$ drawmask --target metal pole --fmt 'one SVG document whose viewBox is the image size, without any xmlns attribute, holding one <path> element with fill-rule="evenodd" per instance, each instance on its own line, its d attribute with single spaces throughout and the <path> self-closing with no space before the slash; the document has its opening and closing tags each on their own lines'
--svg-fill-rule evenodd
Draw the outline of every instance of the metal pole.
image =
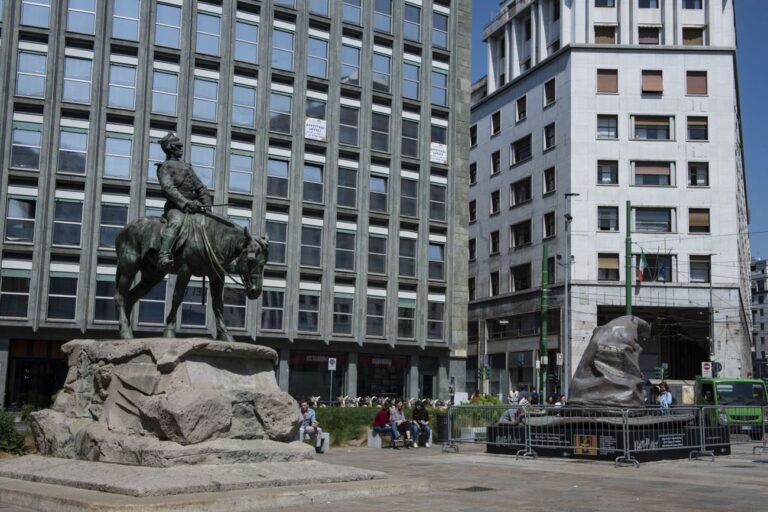
<svg viewBox="0 0 768 512">
<path fill-rule="evenodd" d="M 329 398 L 330 406 L 332 406 L 333 398 L 333 370 L 330 370 L 330 388 L 329 392 L 330 396 Z"/>
<path fill-rule="evenodd" d="M 563 342 L 562 350 L 563 354 L 563 387 L 562 394 L 568 394 L 570 381 L 570 347 L 569 330 L 570 326 L 569 297 L 569 288 L 571 260 L 570 255 L 569 237 L 568 230 L 570 220 L 566 217 L 565 230 L 565 271 L 563 309 L 564 309 Z"/>
<path fill-rule="evenodd" d="M 631 262 L 632 256 L 631 225 L 631 203 L 628 199 L 626 202 L 626 229 L 625 252 L 625 266 L 626 264 L 625 275 L 626 280 L 625 287 L 625 315 L 632 315 L 632 297 L 631 293 L 632 275 L 632 266 Z"/>
<path fill-rule="evenodd" d="M 548 282 L 548 246 L 544 244 L 542 250 L 541 297 L 541 305 L 540 360 L 541 361 L 539 379 L 540 383 L 539 392 L 540 399 L 542 404 L 546 395 L 546 380 L 548 356 Z"/>
</svg>

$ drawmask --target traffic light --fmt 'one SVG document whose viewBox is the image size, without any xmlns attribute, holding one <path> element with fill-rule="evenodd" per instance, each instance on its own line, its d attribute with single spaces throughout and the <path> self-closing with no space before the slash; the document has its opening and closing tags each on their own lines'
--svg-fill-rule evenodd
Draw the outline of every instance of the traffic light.
<svg viewBox="0 0 768 512">
<path fill-rule="evenodd" d="M 489 380 L 491 379 L 491 368 L 489 367 L 485 367 L 485 371 L 486 379 Z"/>
<path fill-rule="evenodd" d="M 663 376 L 664 372 L 663 368 L 661 366 L 657 366 L 656 368 L 655 366 L 655 378 L 661 380 L 663 380 Z"/>
</svg>

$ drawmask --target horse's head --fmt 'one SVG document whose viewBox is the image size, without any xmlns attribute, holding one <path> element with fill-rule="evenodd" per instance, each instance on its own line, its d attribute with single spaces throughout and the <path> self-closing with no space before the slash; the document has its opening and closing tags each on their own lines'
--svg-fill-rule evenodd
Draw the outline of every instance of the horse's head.
<svg viewBox="0 0 768 512">
<path fill-rule="evenodd" d="M 260 296 L 262 289 L 263 270 L 268 258 L 268 238 L 264 237 L 253 239 L 246 228 L 243 251 L 238 260 L 238 271 L 245 287 L 245 291 L 248 299 L 255 300 Z"/>
</svg>

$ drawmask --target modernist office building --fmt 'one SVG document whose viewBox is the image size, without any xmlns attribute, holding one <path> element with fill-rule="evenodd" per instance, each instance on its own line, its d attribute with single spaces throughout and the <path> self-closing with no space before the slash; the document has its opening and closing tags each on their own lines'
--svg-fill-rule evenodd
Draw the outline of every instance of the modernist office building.
<svg viewBox="0 0 768 512">
<path fill-rule="evenodd" d="M 768 323 L 768 316 L 765 315 L 768 309 L 768 261 L 761 259 L 756 259 L 752 261 L 751 269 L 752 289 L 752 322 L 753 330 L 752 334 L 754 342 L 755 351 L 754 356 L 754 375 L 761 377 L 768 377 L 768 358 L 766 354 L 768 351 L 768 330 L 766 326 Z"/>
<path fill-rule="evenodd" d="M 631 229 L 630 275 L 634 313 L 653 324 L 652 338 L 643 345 L 641 364 L 646 377 L 654 377 L 656 367 L 665 366 L 670 379 L 693 379 L 707 359 L 723 363 L 723 375 L 745 375 L 751 370 L 750 257 L 735 49 L 736 41 L 733 0 L 516 0 L 505 2 L 483 32 L 488 51 L 488 76 L 473 89 L 470 166 L 469 379 L 475 376 L 476 355 L 490 354 L 492 391 L 505 392 L 508 384 L 533 385 L 539 346 L 542 269 L 546 265 L 550 287 L 548 372 L 563 376 L 557 353 L 565 352 L 564 362 L 576 367 L 595 327 L 625 312 L 625 238 Z M 566 316 L 564 297 L 566 270 L 570 276 L 569 311 Z M 542 259 L 543 245 L 548 247 L 548 261 Z"/>
<path fill-rule="evenodd" d="M 214 195 L 215 212 L 270 238 L 270 256 L 262 298 L 249 303 L 233 285 L 226 291 L 227 319 L 239 340 L 260 342 L 279 350 L 279 385 L 296 395 L 330 396 L 329 357 L 337 357 L 333 395 L 447 396 L 450 379 L 463 384 L 466 352 L 466 228 L 467 224 L 470 0 L 0 0 L 0 97 L 0 143 L 2 274 L 0 281 L 0 396 L 5 404 L 30 400 L 30 394 L 50 394 L 62 383 L 66 366 L 59 346 L 71 338 L 116 336 L 114 301 L 115 236 L 124 224 L 145 214 L 158 215 L 164 203 L 156 179 L 155 164 L 164 158 L 157 140 L 171 129 L 186 143 L 186 156 Z M 134 332 L 143 337 L 160 333 L 174 279 L 169 277 L 141 301 L 134 313 Z M 213 318 L 200 280 L 188 288 L 180 316 L 183 335 L 211 335 Z"/>
</svg>

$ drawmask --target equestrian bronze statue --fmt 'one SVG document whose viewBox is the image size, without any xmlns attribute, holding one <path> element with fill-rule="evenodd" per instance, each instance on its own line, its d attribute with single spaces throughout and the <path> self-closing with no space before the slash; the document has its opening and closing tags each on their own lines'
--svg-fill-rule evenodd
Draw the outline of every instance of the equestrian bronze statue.
<svg viewBox="0 0 768 512">
<path fill-rule="evenodd" d="M 177 311 L 182 302 L 188 282 L 192 276 L 207 277 L 210 281 L 212 304 L 216 324 L 217 340 L 234 341 L 223 320 L 223 291 L 226 276 L 239 277 L 248 299 L 255 300 L 261 295 L 263 271 L 268 255 L 268 240 L 264 237 L 253 239 L 247 230 L 211 213 L 211 198 L 209 192 L 189 164 L 182 162 L 183 145 L 176 135 L 169 132 L 160 142 L 167 159 L 158 166 L 157 173 L 162 192 L 166 200 L 163 217 L 144 217 L 130 223 L 121 231 L 116 240 L 117 264 L 115 299 L 120 327 L 120 336 L 124 339 L 133 338 L 130 317 L 133 306 L 169 273 L 177 275 L 170 312 L 167 317 L 163 337 L 176 337 Z M 140 281 L 135 286 L 131 286 L 140 271 Z"/>
</svg>

